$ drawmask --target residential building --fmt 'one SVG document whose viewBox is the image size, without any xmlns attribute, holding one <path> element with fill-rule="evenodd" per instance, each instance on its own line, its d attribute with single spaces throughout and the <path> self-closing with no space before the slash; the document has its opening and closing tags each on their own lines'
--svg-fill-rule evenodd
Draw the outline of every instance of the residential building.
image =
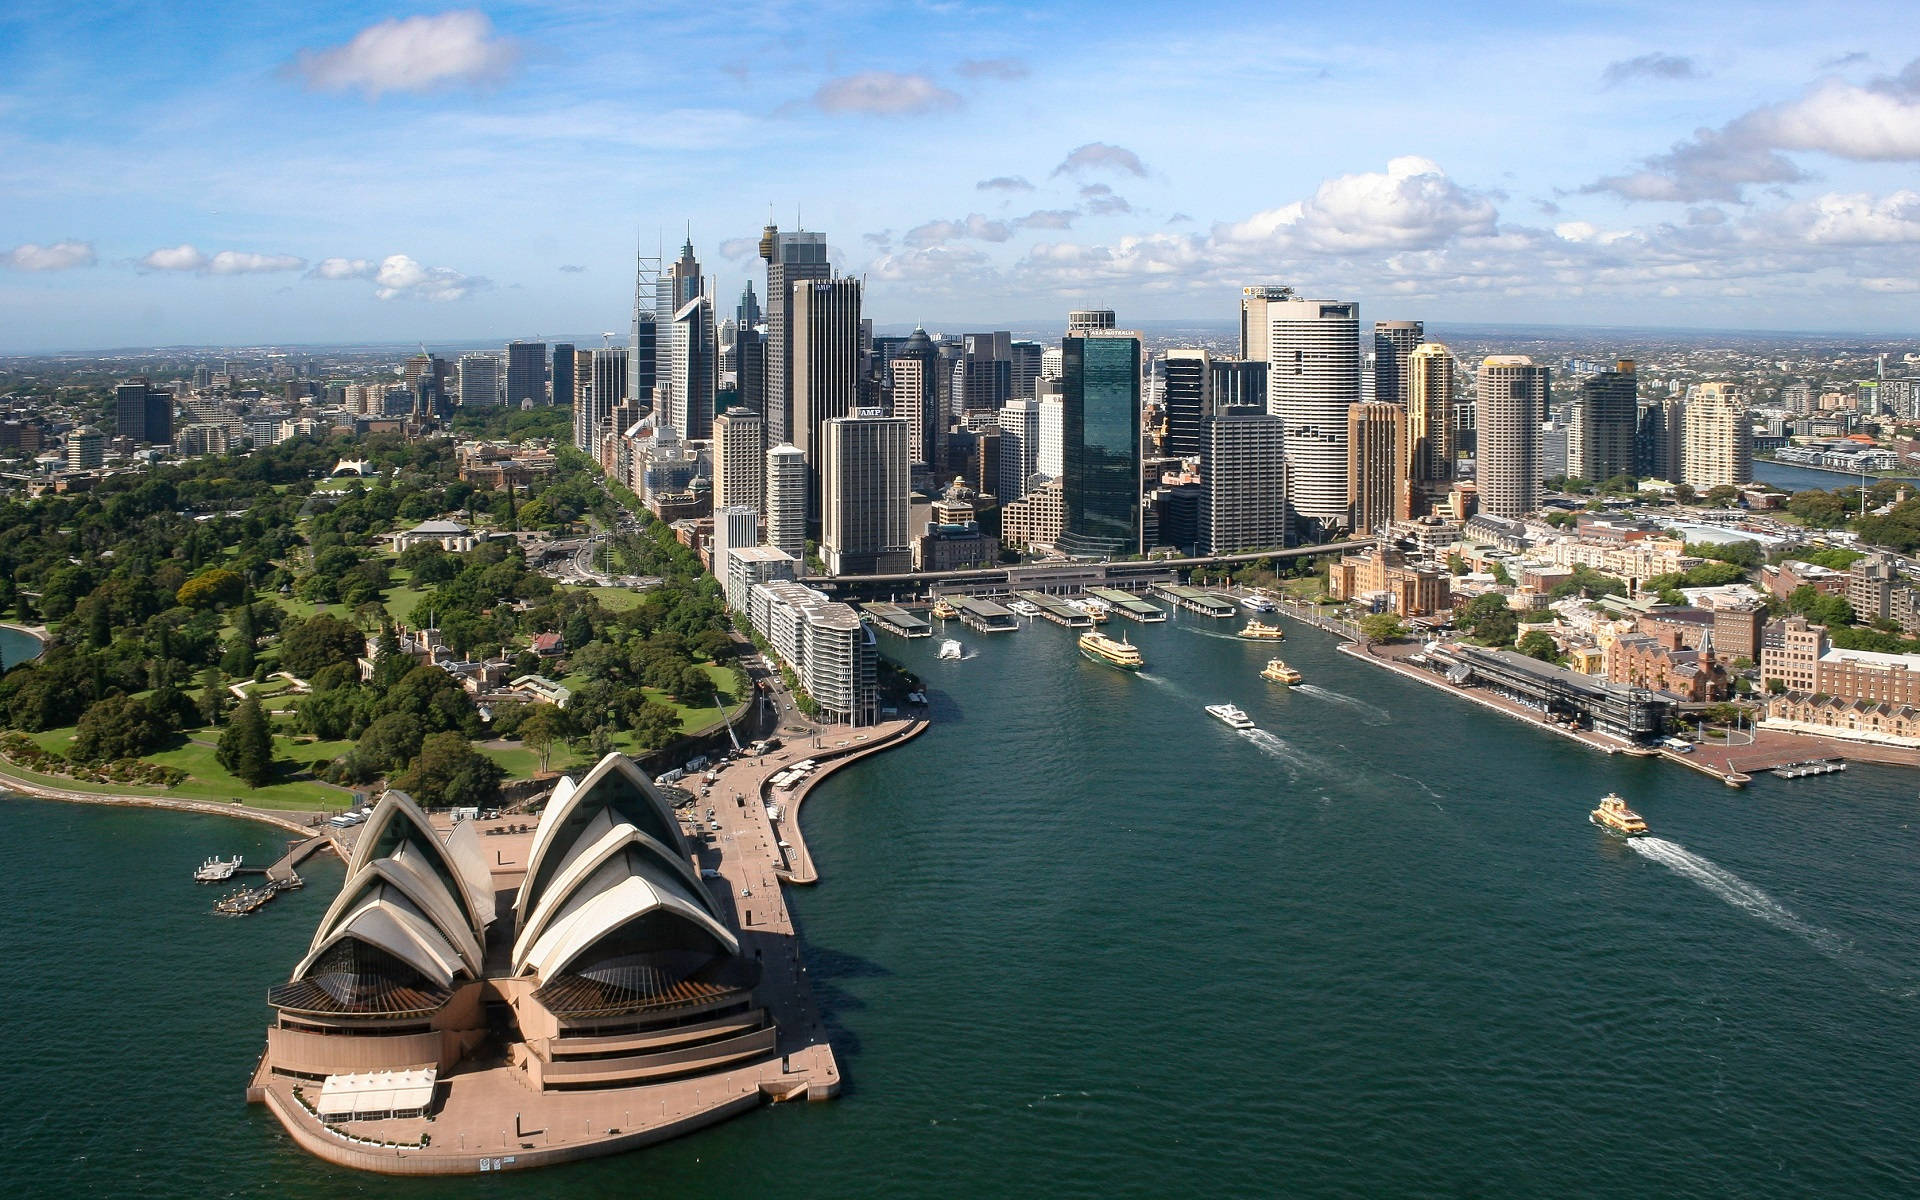
<svg viewBox="0 0 1920 1200">
<path fill-rule="evenodd" d="M 1062 479 L 1055 478 L 1030 490 L 1020 499 L 1005 505 L 1000 511 L 1001 542 L 1008 547 L 1030 551 L 1051 550 L 1060 539 L 1065 517 L 1064 488 Z"/>
<path fill-rule="evenodd" d="M 1768 702 L 1766 726 L 1832 736 L 1920 746 L 1920 660 L 1918 656 L 1839 649 L 1830 645 L 1825 627 L 1809 624 L 1803 616 L 1792 616 L 1784 620 L 1776 646 L 1771 629 L 1760 659 L 1761 676 L 1773 696 Z"/>
<path fill-rule="evenodd" d="M 1374 401 L 1405 406 L 1409 398 L 1407 369 L 1408 359 L 1414 350 L 1424 343 L 1424 323 L 1419 321 L 1376 321 L 1373 330 L 1373 351 Z"/>
<path fill-rule="evenodd" d="M 1407 472 L 1411 506 L 1418 512 L 1427 513 L 1451 488 L 1455 474 L 1455 465 L 1458 454 L 1454 419 L 1453 356 L 1447 347 L 1438 343 L 1421 343 L 1408 354 L 1405 365 L 1405 384 L 1407 419 Z"/>
<path fill-rule="evenodd" d="M 1738 386 L 1727 382 L 1710 382 L 1693 385 L 1685 403 L 1682 481 L 1702 493 L 1716 486 L 1741 486 L 1752 482 L 1751 426 L 1748 406 Z"/>
<path fill-rule="evenodd" d="M 749 620 L 812 699 L 823 719 L 858 726 L 873 724 L 878 718 L 877 685 L 878 653 L 874 635 L 850 605 L 828 599 L 821 593 L 796 582 L 778 581 L 754 585 L 749 594 Z"/>
<path fill-rule="evenodd" d="M 1598 484 L 1619 475 L 1633 475 L 1639 411 L 1635 362 L 1623 359 L 1616 362 L 1614 369 L 1582 377 L 1571 415 L 1567 475 Z"/>
<path fill-rule="evenodd" d="M 1885 553 L 1873 553 L 1852 563 L 1846 573 L 1845 593 L 1857 620 L 1863 623 L 1890 622 L 1910 636 L 1920 632 L 1920 587 L 1903 572 L 1900 560 Z"/>
<path fill-rule="evenodd" d="M 1484 362 L 1478 377 L 1476 414 L 1477 436 L 1477 484 L 1480 513 L 1496 517 L 1521 518 L 1538 508 L 1542 482 L 1541 429 L 1548 408 L 1549 368 L 1535 365 L 1527 356 L 1489 356 Z"/>
<path fill-rule="evenodd" d="M 1686 401 L 1677 397 L 1667 397 L 1639 406 L 1635 450 L 1636 475 L 1672 483 L 1680 482 L 1684 473 L 1684 434 Z"/>
<path fill-rule="evenodd" d="M 104 464 L 105 437 L 97 430 L 90 427 L 75 430 L 68 433 L 65 440 L 65 464 L 68 470 L 78 471 L 99 468 Z"/>
<path fill-rule="evenodd" d="M 1055 545 L 1073 557 L 1102 558 L 1142 554 L 1141 339 L 1137 333 L 1105 329 L 1068 334 L 1063 340 L 1063 469 L 1064 527 Z"/>
<path fill-rule="evenodd" d="M 766 480 L 766 426 L 761 414 L 752 408 L 737 407 L 717 416 L 714 421 L 712 453 L 713 467 L 713 501 L 716 512 L 726 506 L 743 505 L 764 513 Z"/>
<path fill-rule="evenodd" d="M 790 443 L 772 447 L 766 454 L 765 508 L 768 544 L 791 556 L 799 565 L 799 574 L 805 574 L 808 474 L 804 453 Z"/>
<path fill-rule="evenodd" d="M 760 520 L 758 510 L 748 505 L 729 505 L 724 507 L 716 506 L 713 510 L 713 529 L 710 542 L 709 569 L 725 590 L 732 575 L 730 561 L 731 554 L 740 550 L 761 545 L 759 532 Z"/>
</svg>

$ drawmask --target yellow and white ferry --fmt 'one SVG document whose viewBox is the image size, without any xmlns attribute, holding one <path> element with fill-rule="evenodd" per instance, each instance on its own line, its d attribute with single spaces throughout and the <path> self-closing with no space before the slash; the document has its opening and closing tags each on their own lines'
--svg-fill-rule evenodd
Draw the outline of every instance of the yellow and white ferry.
<svg viewBox="0 0 1920 1200">
<path fill-rule="evenodd" d="M 1123 638 L 1116 640 L 1098 632 L 1090 632 L 1078 638 L 1078 646 L 1082 653 L 1091 659 L 1127 670 L 1142 670 L 1145 664 L 1139 651 Z"/>
<path fill-rule="evenodd" d="M 1590 820 L 1596 825 L 1625 837 L 1645 836 L 1650 831 L 1643 818 L 1628 806 L 1624 800 L 1615 794 L 1609 793 L 1590 814 Z"/>
<path fill-rule="evenodd" d="M 1274 658 L 1269 660 L 1260 674 L 1262 678 L 1290 686 L 1303 682 L 1303 675 L 1279 658 Z"/>
<path fill-rule="evenodd" d="M 1284 631 L 1276 624 L 1269 624 L 1256 619 L 1249 621 L 1239 636 L 1251 639 L 1279 640 L 1284 639 Z"/>
</svg>

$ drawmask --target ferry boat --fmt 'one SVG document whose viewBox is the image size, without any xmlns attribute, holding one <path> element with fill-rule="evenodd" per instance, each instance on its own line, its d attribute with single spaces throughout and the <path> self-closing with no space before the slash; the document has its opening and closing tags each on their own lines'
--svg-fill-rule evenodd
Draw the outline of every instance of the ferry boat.
<svg viewBox="0 0 1920 1200">
<path fill-rule="evenodd" d="M 1105 623 L 1111 615 L 1112 607 L 1109 603 L 1098 598 L 1089 597 L 1081 601 L 1081 605 L 1086 613 L 1096 624 Z"/>
<path fill-rule="evenodd" d="M 228 860 L 223 860 L 216 857 L 208 857 L 194 873 L 195 882 L 206 883 L 220 882 L 230 879 L 242 865 L 242 856 L 237 855 Z"/>
<path fill-rule="evenodd" d="M 1276 611 L 1277 607 L 1273 601 L 1264 596 L 1255 593 L 1240 597 L 1241 605 L 1250 611 L 1258 613 L 1270 613 Z"/>
<path fill-rule="evenodd" d="M 1303 675 L 1279 658 L 1274 658 L 1269 660 L 1260 674 L 1262 678 L 1290 686 L 1303 682 Z"/>
<path fill-rule="evenodd" d="M 1016 598 L 1007 602 L 1007 609 L 1019 615 L 1031 618 L 1039 615 L 1042 611 L 1038 605 L 1028 600 Z"/>
<path fill-rule="evenodd" d="M 1145 664 L 1138 650 L 1123 638 L 1117 641 L 1099 632 L 1090 632 L 1078 638 L 1078 646 L 1082 653 L 1091 659 L 1128 670 L 1142 670 Z"/>
<path fill-rule="evenodd" d="M 1250 620 L 1239 636 L 1251 639 L 1278 640 L 1284 639 L 1284 631 L 1276 624 L 1268 624 L 1257 619 Z"/>
<path fill-rule="evenodd" d="M 1610 793 L 1600 801 L 1599 807 L 1590 813 L 1590 820 L 1596 825 L 1625 837 L 1636 837 L 1649 833 L 1648 825 L 1639 814 L 1627 806 L 1626 802 L 1615 794 Z"/>
<path fill-rule="evenodd" d="M 935 601 L 931 609 L 931 614 L 934 618 L 944 621 L 954 619 L 959 616 L 959 610 L 943 597 Z"/>
<path fill-rule="evenodd" d="M 939 646 L 936 657 L 940 660 L 957 661 L 963 659 L 964 651 L 962 643 L 954 639 L 945 639 Z"/>
<path fill-rule="evenodd" d="M 1230 703 L 1205 706 L 1205 711 L 1235 730 L 1247 730 L 1255 727 L 1253 720 L 1241 709 Z"/>
</svg>

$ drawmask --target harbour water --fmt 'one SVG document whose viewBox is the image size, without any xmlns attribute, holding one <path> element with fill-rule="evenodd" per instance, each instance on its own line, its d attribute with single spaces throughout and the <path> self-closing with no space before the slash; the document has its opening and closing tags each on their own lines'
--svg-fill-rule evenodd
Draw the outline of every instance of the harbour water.
<svg viewBox="0 0 1920 1200">
<path fill-rule="evenodd" d="M 1811 490 L 1830 490 L 1848 487 L 1858 487 L 1862 481 L 1859 475 L 1807 468 L 1796 464 L 1775 462 L 1768 460 L 1756 460 L 1753 464 L 1754 481 L 1794 491 Z M 1911 484 L 1920 483 L 1920 479 L 1889 477 L 1884 480 Z M 1883 481 L 1881 477 L 1869 477 L 1869 484 Z"/>
<path fill-rule="evenodd" d="M 522 1196 L 828 1197 L 1273 1195 L 1890 1196 L 1920 1192 L 1920 1046 L 1912 1036 L 1920 985 L 1920 775 L 1876 768 L 1734 791 L 1670 764 L 1604 756 L 1336 654 L 1330 637 L 1288 620 L 1283 644 L 1236 641 L 1231 623 L 1182 614 L 1160 627 L 1113 623 L 1143 649 L 1148 669 L 1136 676 L 1083 660 L 1070 632 L 1043 623 L 995 638 L 959 631 L 968 659 L 935 662 L 937 638 L 885 646 L 927 679 L 938 722 L 926 736 L 834 775 L 808 800 L 803 821 L 825 882 L 793 895 L 816 987 L 849 1080 L 836 1102 L 769 1109 L 641 1154 L 494 1181 Z M 0 873 L 25 918 L 0 927 L 0 981 L 12 1000 L 13 1085 L 0 1091 L 0 1156 L 31 1195 L 468 1196 L 486 1180 L 387 1181 L 338 1171 L 299 1154 L 239 1093 L 262 1040 L 264 990 L 292 964 L 340 876 L 334 863 L 303 869 L 313 885 L 242 921 L 206 916 L 213 894 L 186 878 L 207 853 L 266 855 L 278 833 L 221 819 L 19 802 L 0 803 Z M 1646 816 L 1656 836 L 1629 845 L 1591 826 L 1585 813 L 1611 789 Z M 1246 709 L 1260 729 L 1237 734 L 1201 710 L 1223 700 Z M 1307 676 L 1291 691 L 1256 676 L 1276 652 Z"/>
<path fill-rule="evenodd" d="M 0 626 L 0 672 L 38 656 L 42 648 L 41 640 L 23 630 Z"/>
</svg>

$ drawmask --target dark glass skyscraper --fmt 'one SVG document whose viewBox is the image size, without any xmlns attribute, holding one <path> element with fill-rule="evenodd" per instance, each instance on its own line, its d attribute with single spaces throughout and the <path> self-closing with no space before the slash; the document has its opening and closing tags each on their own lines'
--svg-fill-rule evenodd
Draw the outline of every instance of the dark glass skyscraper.
<svg viewBox="0 0 1920 1200">
<path fill-rule="evenodd" d="M 510 407 L 519 408 L 524 402 L 538 407 L 547 402 L 546 377 L 546 343 L 534 341 L 516 341 L 508 344 L 506 351 L 504 402 Z"/>
<path fill-rule="evenodd" d="M 1615 369 L 1582 378 L 1574 412 L 1568 474 L 1595 483 L 1634 472 L 1637 428 L 1639 413 L 1635 364 L 1630 360 L 1618 360 Z"/>
<path fill-rule="evenodd" d="M 574 379 L 575 347 L 568 343 L 554 344 L 552 352 L 551 391 L 551 403 L 555 405 L 571 405 L 574 393 Z"/>
<path fill-rule="evenodd" d="M 1213 411 L 1213 376 L 1211 356 L 1205 349 L 1168 351 L 1164 361 L 1164 401 L 1166 413 L 1166 432 L 1162 451 L 1169 457 L 1192 457 L 1200 455 L 1204 447 L 1204 423 Z"/>
<path fill-rule="evenodd" d="M 1141 341 L 1136 333 L 1068 334 L 1063 340 L 1063 481 L 1064 523 L 1058 547 L 1073 557 L 1107 558 L 1141 553 L 1142 458 L 1141 453 Z"/>
</svg>

